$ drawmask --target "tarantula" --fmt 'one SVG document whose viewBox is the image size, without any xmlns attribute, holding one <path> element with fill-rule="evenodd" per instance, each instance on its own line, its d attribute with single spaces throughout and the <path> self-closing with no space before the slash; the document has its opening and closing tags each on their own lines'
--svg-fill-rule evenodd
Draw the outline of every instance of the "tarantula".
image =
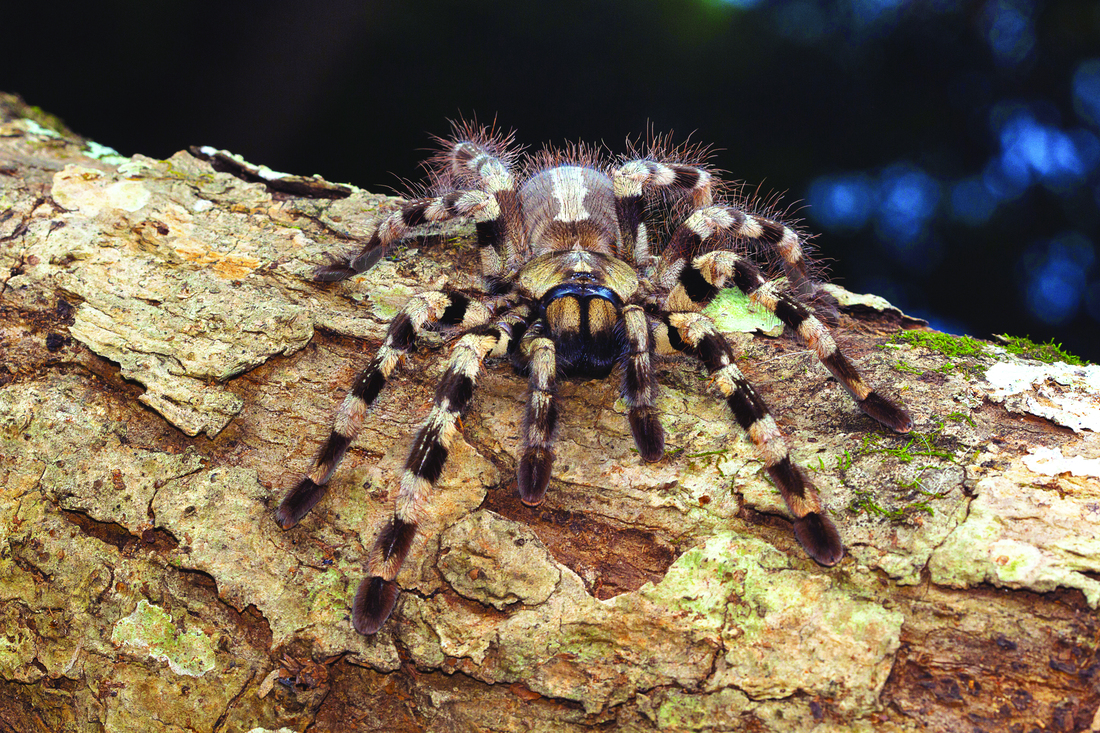
<svg viewBox="0 0 1100 733">
<path fill-rule="evenodd" d="M 508 357 L 529 382 L 517 486 L 522 502 L 533 507 L 543 501 L 552 472 L 559 409 L 556 391 L 559 378 L 600 379 L 618 369 L 634 441 L 643 460 L 658 461 L 664 453 L 664 433 L 655 407 L 658 393 L 655 353 L 683 353 L 699 358 L 752 443 L 792 514 L 795 536 L 810 557 L 823 566 L 836 565 L 844 554 L 840 536 L 805 471 L 791 460 L 784 437 L 760 396 L 735 365 L 735 352 L 702 310 L 724 288 L 737 288 L 799 335 L 868 415 L 899 433 L 912 429 L 908 412 L 867 385 L 807 303 L 816 286 L 808 273 L 800 237 L 792 228 L 721 198 L 719 180 L 706 168 L 704 150 L 659 145 L 616 164 L 602 163 L 592 149 L 580 146 L 528 156 L 513 148 L 513 135 L 459 123 L 440 153 L 428 162 L 435 194 L 411 200 L 383 219 L 359 254 L 316 271 L 315 280 L 332 283 L 365 272 L 418 224 L 469 217 L 476 225 L 484 287 L 481 292 L 431 291 L 413 297 L 391 323 L 381 347 L 357 379 L 336 414 L 331 432 L 309 472 L 291 489 L 275 512 L 283 529 L 294 527 L 320 500 L 333 473 L 362 426 L 366 412 L 423 330 L 443 329 L 460 335 L 436 390 L 433 406 L 414 439 L 396 497 L 393 514 L 377 536 L 351 609 L 354 627 L 361 634 L 374 634 L 390 615 L 399 593 L 395 578 L 411 547 L 483 367 L 488 357 Z M 649 212 L 662 197 L 688 210 L 661 248 L 651 248 Z M 769 279 L 746 253 L 751 247 L 782 263 L 786 279 Z"/>
</svg>

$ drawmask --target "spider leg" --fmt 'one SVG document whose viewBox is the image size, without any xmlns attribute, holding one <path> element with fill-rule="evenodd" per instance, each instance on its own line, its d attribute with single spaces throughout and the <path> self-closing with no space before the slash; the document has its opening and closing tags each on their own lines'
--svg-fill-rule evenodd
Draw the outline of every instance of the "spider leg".
<svg viewBox="0 0 1100 733">
<path fill-rule="evenodd" d="M 518 490 L 522 501 L 529 506 L 536 506 L 543 501 L 551 474 L 558 425 L 556 348 L 553 341 L 540 333 L 529 332 L 525 336 L 520 350 L 526 360 L 529 371 L 529 381 L 523 429 L 524 448 L 518 470 Z"/>
<path fill-rule="evenodd" d="M 478 224 L 479 240 L 482 236 L 482 224 L 485 224 L 485 236 L 491 238 L 493 231 L 493 222 L 501 216 L 496 198 L 482 191 L 459 191 L 436 197 L 417 199 L 403 204 L 400 209 L 382 219 L 366 244 L 357 255 L 344 261 L 316 268 L 313 279 L 322 282 L 337 282 L 369 270 L 383 257 L 390 247 L 408 236 L 411 228 L 430 222 L 440 222 L 464 216 L 472 216 Z"/>
<path fill-rule="evenodd" d="M 834 566 L 843 557 L 843 546 L 834 524 L 828 516 L 816 490 L 803 469 L 791 460 L 785 439 L 762 399 L 733 362 L 733 351 L 728 341 L 719 333 L 710 319 L 700 313 L 671 313 L 667 318 L 669 344 L 674 349 L 686 352 L 700 359 L 712 375 L 736 420 L 756 447 L 772 480 L 778 488 L 794 518 L 794 535 L 812 559 L 824 566 Z"/>
<path fill-rule="evenodd" d="M 496 204 L 494 216 L 486 222 L 486 230 L 490 229 L 498 257 L 503 256 L 503 263 L 512 266 L 530 254 L 523 233 L 523 224 L 519 199 L 515 185 L 515 179 L 506 161 L 509 156 L 501 156 L 494 153 L 493 149 L 499 141 L 492 140 L 488 145 L 477 140 L 463 140 L 452 143 L 442 157 L 449 166 L 449 175 L 492 196 Z M 498 274 L 502 268 L 502 263 L 498 262 L 496 271 L 488 274 Z M 483 230 L 479 224 L 479 240 Z"/>
<path fill-rule="evenodd" d="M 635 443 L 643 459 L 647 461 L 658 461 L 664 455 L 664 432 L 657 415 L 656 404 L 659 388 L 656 373 L 653 367 L 654 342 L 650 329 L 649 320 L 641 305 L 626 305 L 622 311 L 626 335 L 627 349 L 623 366 L 622 394 L 629 408 L 629 419 Z"/>
<path fill-rule="evenodd" d="M 514 326 L 525 322 L 526 314 L 510 313 L 493 324 L 478 325 L 465 334 L 454 347 L 446 369 L 437 386 L 432 409 L 422 424 L 408 456 L 395 503 L 393 516 L 382 529 L 368 557 L 367 566 L 368 576 L 360 584 L 352 606 L 353 625 L 360 634 L 374 634 L 391 614 L 399 594 L 395 578 L 411 548 L 419 527 L 427 517 L 432 488 L 440 476 L 454 440 L 458 433 L 457 423 L 469 405 L 485 357 L 503 355 L 508 349 Z"/>
<path fill-rule="evenodd" d="M 713 178 L 709 172 L 701 167 L 678 164 L 666 164 L 644 159 L 628 161 L 614 171 L 612 175 L 617 220 L 619 224 L 621 243 L 619 256 L 638 264 L 644 264 L 650 257 L 647 227 L 644 220 L 645 199 L 643 195 L 646 189 L 663 188 L 689 192 L 695 205 L 702 206 L 711 203 Z"/>
<path fill-rule="evenodd" d="M 723 231 L 740 238 L 757 241 L 767 248 L 779 253 L 790 286 L 801 296 L 813 295 L 815 289 L 808 273 L 800 238 L 794 230 L 779 222 L 749 214 L 737 207 L 727 204 L 702 206 L 693 211 L 673 234 L 663 256 L 664 273 L 668 273 L 686 258 L 699 251 L 704 242 L 717 232 Z M 672 284 L 667 275 L 663 279 L 668 285 Z"/>
<path fill-rule="evenodd" d="M 276 521 L 284 530 L 295 526 L 323 497 L 328 481 L 344 456 L 348 447 L 359 433 L 368 407 L 373 403 L 400 361 L 413 348 L 417 336 L 428 327 L 437 326 L 453 327 L 460 326 L 470 327 L 487 321 L 491 315 L 486 307 L 460 293 L 433 291 L 414 296 L 391 323 L 381 347 L 366 368 L 360 373 L 336 414 L 331 432 L 318 454 L 311 469 L 288 493 L 276 511 Z"/>
<path fill-rule="evenodd" d="M 723 287 L 727 281 L 749 296 L 750 300 L 773 313 L 814 351 L 823 365 L 833 374 L 855 400 L 862 411 L 893 430 L 902 433 L 909 432 L 913 427 L 911 418 L 906 410 L 872 389 L 863 379 L 860 373 L 839 348 L 827 327 L 804 305 L 773 281 L 769 281 L 750 260 L 728 251 L 713 251 L 698 257 L 684 269 L 680 282 L 693 279 L 695 272 L 711 287 Z M 696 296 L 685 290 L 690 298 L 698 303 Z"/>
<path fill-rule="evenodd" d="M 836 377 L 865 413 L 898 433 L 912 430 L 912 421 L 906 410 L 872 389 L 862 378 L 859 372 L 838 347 L 827 327 L 793 295 L 783 289 L 774 281 L 769 281 L 751 260 L 729 250 L 711 250 L 688 261 L 680 260 L 663 275 L 671 289 L 665 305 L 670 312 L 699 311 L 725 287 L 736 287 L 748 296 L 752 302 L 773 313 L 814 351 L 823 365 Z M 673 239 L 695 237 L 698 245 L 719 230 L 738 231 L 745 228 L 745 214 L 716 206 L 696 210 L 674 235 Z"/>
</svg>

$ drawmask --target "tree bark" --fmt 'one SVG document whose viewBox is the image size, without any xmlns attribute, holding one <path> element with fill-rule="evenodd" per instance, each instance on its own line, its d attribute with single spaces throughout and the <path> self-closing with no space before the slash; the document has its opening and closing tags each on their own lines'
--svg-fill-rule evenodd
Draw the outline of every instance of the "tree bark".
<svg viewBox="0 0 1100 733">
<path fill-rule="evenodd" d="M 469 226 L 431 230 L 360 277 L 328 288 L 309 280 L 327 250 L 354 249 L 393 199 L 300 178 L 289 191 L 225 162 L 181 152 L 166 160 L 120 156 L 81 138 L 14 96 L 3 95 L 0 106 L 0 731 L 453 730 L 834 730 L 963 731 L 1100 730 L 1096 681 L 1100 555 L 1100 368 L 1041 363 L 990 345 L 961 356 L 896 338 L 916 323 L 880 301 L 835 290 L 843 306 L 837 338 L 871 383 L 906 403 L 918 426 L 911 436 L 890 434 L 863 415 L 807 349 L 794 340 L 729 331 L 742 360 L 830 507 L 848 547 L 845 561 L 827 570 L 809 561 L 793 539 L 781 500 L 698 365 L 686 359 L 663 362 L 661 409 L 669 453 L 654 465 L 637 458 L 615 380 L 563 383 L 556 473 L 545 505 L 531 510 L 514 496 L 526 382 L 504 365 L 489 365 L 434 498 L 430 525 L 398 578 L 403 597 L 382 631 L 368 639 L 351 630 L 348 607 L 417 426 L 426 413 L 449 343 L 431 334 L 387 388 L 318 508 L 293 531 L 278 529 L 271 511 L 312 458 L 330 428 L 333 411 L 405 299 L 422 289 L 474 284 L 477 254 Z"/>
</svg>

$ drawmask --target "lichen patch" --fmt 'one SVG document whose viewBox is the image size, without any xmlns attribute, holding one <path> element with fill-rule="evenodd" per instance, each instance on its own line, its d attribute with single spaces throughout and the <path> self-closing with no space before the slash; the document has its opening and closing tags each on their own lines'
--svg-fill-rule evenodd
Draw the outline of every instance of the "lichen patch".
<svg viewBox="0 0 1100 733">
<path fill-rule="evenodd" d="M 167 662 L 171 670 L 178 675 L 200 677 L 215 667 L 214 642 L 200 630 L 181 631 L 174 623 L 170 615 L 159 607 L 142 600 L 132 614 L 119 620 L 114 627 L 111 638 L 112 642 L 149 655 L 155 659 Z"/>
</svg>

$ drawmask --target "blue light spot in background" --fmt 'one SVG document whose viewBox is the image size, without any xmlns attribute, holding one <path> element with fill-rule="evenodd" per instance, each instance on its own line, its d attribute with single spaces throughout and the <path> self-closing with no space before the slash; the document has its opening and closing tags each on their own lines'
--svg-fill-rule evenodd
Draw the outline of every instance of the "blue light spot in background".
<svg viewBox="0 0 1100 733">
<path fill-rule="evenodd" d="M 981 178 L 969 178 L 958 182 L 952 187 L 950 195 L 950 212 L 955 219 L 972 226 L 978 226 L 988 221 L 998 206 L 1000 199 Z"/>
<path fill-rule="evenodd" d="M 1033 246 L 1023 256 L 1020 261 L 1024 277 L 1024 289 L 1027 308 L 1032 315 L 1048 324 L 1057 325 L 1071 320 L 1077 313 L 1085 299 L 1088 271 L 1095 261 L 1095 251 L 1092 242 L 1080 234 L 1070 233 L 1059 237 L 1047 243 Z"/>
<path fill-rule="evenodd" d="M 876 218 L 876 228 L 884 241 L 900 253 L 911 251 L 912 246 L 924 233 L 927 222 L 934 212 L 941 197 L 940 184 L 930 176 L 914 166 L 905 163 L 892 166 L 883 171 L 880 186 L 880 201 Z"/>
<path fill-rule="evenodd" d="M 942 253 L 943 243 L 929 236 L 928 224 L 935 213 L 942 196 L 941 183 L 910 163 L 900 163 L 884 169 L 877 179 L 858 173 L 829 176 L 816 179 L 811 185 L 807 194 L 811 215 L 826 229 L 854 231 L 860 229 L 873 219 L 877 236 L 894 259 L 911 267 L 926 271 L 937 264 Z"/>
<path fill-rule="evenodd" d="M 1074 108 L 1081 117 L 1095 126 L 1100 128 L 1100 59 L 1091 59 L 1080 64 L 1074 74 L 1072 83 L 1074 100 Z"/>
<path fill-rule="evenodd" d="M 983 33 L 998 63 L 1005 66 L 1014 66 L 1024 60 L 1035 46 L 1035 36 L 1031 17 L 1034 11 L 1032 3 L 1027 0 L 989 0 L 983 8 L 979 21 Z"/>
<path fill-rule="evenodd" d="M 869 177 L 859 174 L 851 174 L 818 178 L 811 184 L 808 195 L 812 215 L 827 228 L 843 230 L 856 230 L 866 225 L 876 203 L 876 197 L 873 183 Z"/>
<path fill-rule="evenodd" d="M 986 181 L 991 190 L 1005 198 L 1016 196 L 1033 183 L 1041 183 L 1055 191 L 1064 191 L 1084 183 L 1088 173 L 1100 163 L 1100 141 L 1089 131 L 1080 129 L 1067 132 L 1049 124 L 1042 123 L 1028 110 L 1020 109 L 1008 115 L 1000 124 L 998 134 L 1001 145 L 1001 156 L 986 170 Z"/>
</svg>

